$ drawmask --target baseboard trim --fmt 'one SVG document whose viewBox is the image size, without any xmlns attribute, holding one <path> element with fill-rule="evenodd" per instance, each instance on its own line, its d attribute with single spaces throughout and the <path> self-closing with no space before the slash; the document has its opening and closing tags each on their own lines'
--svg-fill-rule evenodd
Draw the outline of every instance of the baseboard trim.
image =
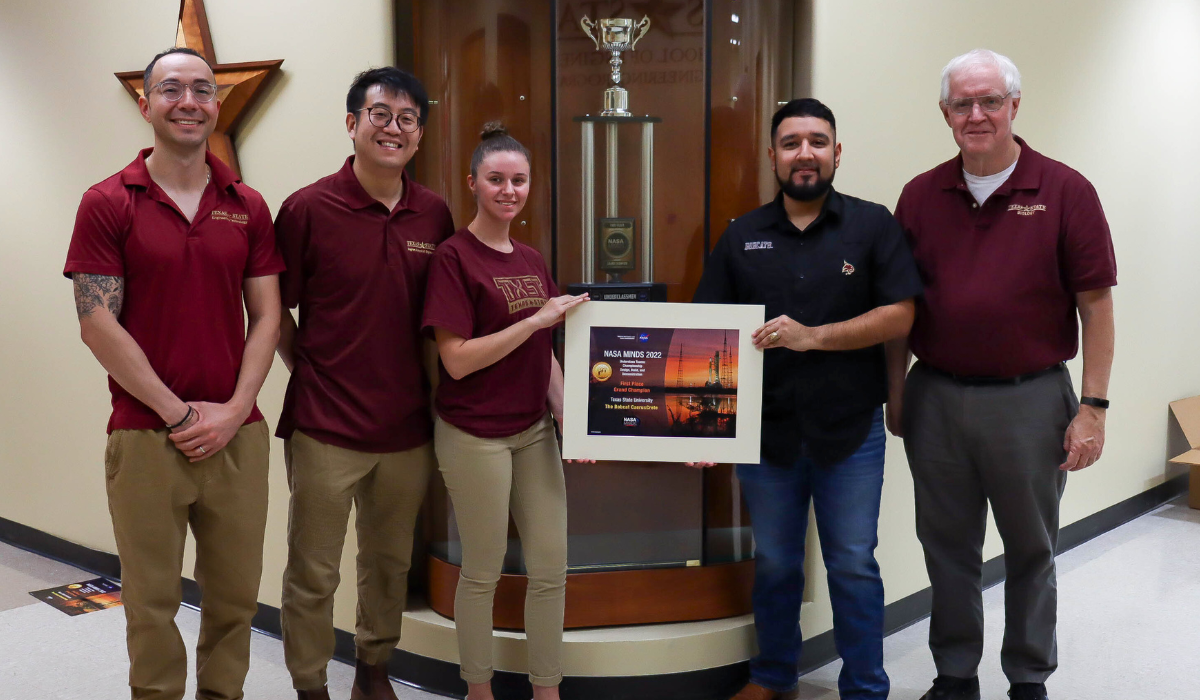
<svg viewBox="0 0 1200 700">
<path fill-rule="evenodd" d="M 582 700 L 658 700 L 666 696 L 677 700 L 710 700 L 727 697 L 748 679 L 748 666 L 745 662 L 712 669 L 654 676 L 610 677 L 565 677 L 562 686 L 563 695 Z M 1059 554 L 1114 529 L 1188 491 L 1188 476 L 1183 474 L 1060 529 Z M 31 552 L 108 578 L 121 579 L 118 556 L 77 544 L 13 521 L 0 518 L 0 541 Z M 462 698 L 466 691 L 456 664 L 420 656 L 396 649 L 389 663 L 389 671 L 395 680 L 440 696 Z M 919 622 L 930 614 L 932 595 L 927 587 L 885 607 L 885 634 L 891 634 Z M 807 639 L 799 663 L 804 674 L 837 658 L 832 631 Z M 515 700 L 529 697 L 531 693 L 525 674 L 498 671 L 493 683 L 497 700 Z M 253 625 L 257 632 L 280 638 L 279 609 L 260 603 Z M 353 665 L 355 651 L 352 633 L 336 630 L 335 659 Z M 985 588 L 1004 581 L 1003 555 L 984 562 L 983 579 Z M 192 579 L 183 578 L 183 602 L 193 608 L 200 605 L 200 588 Z"/>
<path fill-rule="evenodd" d="M 1141 493 L 1117 503 L 1060 529 L 1058 555 L 1122 525 L 1187 492 L 1188 486 L 1187 473 L 1170 479 Z M 885 606 L 885 635 L 889 635 L 915 624 L 931 615 L 932 591 L 928 587 Z M 801 657 L 801 673 L 807 673 L 837 658 L 831 630 L 806 640 Z M 982 573 L 983 585 L 985 589 L 1001 583 L 1005 577 L 1004 557 L 1002 555 L 984 562 Z"/>
</svg>

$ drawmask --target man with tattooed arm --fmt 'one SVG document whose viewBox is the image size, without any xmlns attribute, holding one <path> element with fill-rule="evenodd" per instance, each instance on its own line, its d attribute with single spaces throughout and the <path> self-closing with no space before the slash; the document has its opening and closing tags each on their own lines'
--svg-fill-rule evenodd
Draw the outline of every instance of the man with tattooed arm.
<svg viewBox="0 0 1200 700">
<path fill-rule="evenodd" d="M 181 564 L 188 525 L 196 541 L 195 578 L 203 590 L 200 636 L 196 652 L 197 699 L 240 700 L 249 663 L 250 623 L 256 611 L 266 518 L 269 433 L 255 400 L 271 364 L 279 332 L 280 302 L 278 275 L 285 267 L 276 249 L 270 212 L 262 198 L 205 148 L 215 128 L 220 104 L 212 68 L 196 51 L 173 48 L 155 57 L 146 69 L 140 112 L 154 130 L 154 147 L 142 151 L 127 168 L 87 190 L 80 205 L 64 272 L 73 279 L 82 339 L 108 373 L 113 409 L 105 458 L 106 487 L 122 574 L 132 697 L 149 700 L 181 700 L 185 691 L 187 655 L 174 619 L 181 601 Z"/>
</svg>

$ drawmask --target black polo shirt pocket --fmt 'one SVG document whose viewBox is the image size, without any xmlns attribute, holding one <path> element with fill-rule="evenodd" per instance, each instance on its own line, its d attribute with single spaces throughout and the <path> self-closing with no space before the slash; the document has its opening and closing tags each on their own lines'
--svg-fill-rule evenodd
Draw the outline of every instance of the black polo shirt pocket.
<svg viewBox="0 0 1200 700">
<path fill-rule="evenodd" d="M 826 292 L 834 296 L 828 308 L 829 314 L 822 322 L 827 323 L 844 321 L 862 314 L 864 309 L 874 308 L 872 289 L 873 265 L 871 239 L 868 233 L 860 229 L 842 230 L 830 250 L 821 256 L 821 264 L 829 268 L 822 271 L 821 279 L 828 285 Z"/>
<path fill-rule="evenodd" d="M 735 279 L 739 281 L 739 299 L 744 303 L 765 305 L 767 321 L 787 312 L 794 271 L 789 268 L 789 257 L 780 248 L 779 241 L 762 236 L 762 240 L 749 240 L 743 243 L 743 249 L 735 252 L 734 258 L 736 269 Z"/>
</svg>

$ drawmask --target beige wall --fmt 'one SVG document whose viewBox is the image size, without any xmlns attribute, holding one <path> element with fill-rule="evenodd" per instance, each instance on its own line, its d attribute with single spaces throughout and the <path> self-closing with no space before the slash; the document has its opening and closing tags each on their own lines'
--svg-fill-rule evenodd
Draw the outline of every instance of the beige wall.
<svg viewBox="0 0 1200 700">
<path fill-rule="evenodd" d="M 1112 228 L 1118 263 L 1119 286 L 1114 290 L 1117 340 L 1105 453 L 1100 463 L 1069 478 L 1062 506 L 1062 523 L 1068 524 L 1161 483 L 1167 475 L 1167 402 L 1200 393 L 1200 366 L 1194 353 L 1200 337 L 1193 309 L 1200 285 L 1193 263 L 1200 258 L 1200 200 L 1195 196 L 1200 135 L 1193 126 L 1200 97 L 1194 66 L 1200 65 L 1200 4 L 1177 0 L 1014 0 L 1002 3 L 925 0 L 899 3 L 888 0 L 815 0 L 813 94 L 834 110 L 844 154 L 837 180 L 839 190 L 893 206 L 903 185 L 912 177 L 955 155 L 957 148 L 937 108 L 941 68 L 954 56 L 981 45 L 1010 56 L 1022 72 L 1024 96 L 1014 128 L 1033 148 L 1080 171 L 1096 186 Z M 913 527 L 912 486 L 900 441 L 889 437 L 879 555 L 889 603 L 929 585 Z M 831 617 L 821 594 L 805 618 L 810 633 L 828 629 Z M 1001 554 L 999 538 L 991 526 L 984 551 L 987 558 Z M 1078 388 L 1082 364 L 1078 359 L 1069 365 Z"/>
<path fill-rule="evenodd" d="M 109 408 L 104 372 L 79 339 L 70 285 L 61 272 L 78 202 L 86 188 L 125 166 L 153 136 L 112 72 L 142 68 L 154 54 L 174 43 L 178 3 L 166 1 L 3 0 L 0 11 L 0 369 L 0 516 L 100 550 L 115 551 L 106 505 L 102 464 L 105 425 Z M 226 63 L 284 58 L 283 73 L 242 125 L 237 147 L 245 181 L 262 192 L 273 212 L 293 190 L 338 169 L 352 149 L 344 129 L 345 93 L 355 72 L 392 61 L 391 3 L 387 0 L 296 1 L 206 0 L 217 59 Z M 273 442 L 270 513 L 261 601 L 277 606 L 286 550 L 287 491 L 278 439 Z M 260 406 L 273 426 L 279 414 L 287 372 L 277 362 L 261 393 Z M 337 597 L 338 625 L 353 629 L 354 586 L 344 586 Z M 343 568 L 352 583 L 353 529 Z"/>
<path fill-rule="evenodd" d="M 1200 65 L 1200 11 L 1192 1 L 1128 0 L 1005 3 L 1003 17 L 986 12 L 993 4 L 944 0 L 915 2 L 816 0 L 813 91 L 836 111 L 845 151 L 837 185 L 844 191 L 892 205 L 906 179 L 954 155 L 953 142 L 936 109 L 939 70 L 951 56 L 981 44 L 1009 54 L 1024 72 L 1025 97 L 1016 129 L 1034 147 L 1077 168 L 1096 185 L 1112 223 L 1121 273 L 1117 297 L 1118 341 L 1106 455 L 1100 464 L 1070 479 L 1063 507 L 1066 524 L 1156 485 L 1165 478 L 1167 401 L 1200 392 L 1200 371 L 1193 359 L 1200 333 L 1191 319 L 1192 300 L 1200 297 L 1200 277 L 1190 269 L 1200 252 L 1191 222 L 1200 220 L 1195 194 L 1200 140 L 1191 124 L 1200 100 L 1192 66 Z M 151 135 L 111 72 L 139 68 L 158 50 L 172 44 L 176 4 L 162 1 L 5 0 L 0 6 L 0 384 L 0 516 L 100 549 L 113 551 L 101 466 L 108 401 L 103 371 L 79 341 L 69 285 L 60 275 L 77 203 L 86 187 L 123 167 Z M 207 0 L 217 56 L 224 62 L 284 58 L 284 73 L 243 126 L 238 148 L 245 178 L 264 194 L 273 211 L 292 190 L 334 170 L 350 150 L 341 125 L 345 88 L 353 72 L 388 61 L 392 47 L 389 1 Z M 911 484 L 898 442 L 889 445 L 880 556 L 890 602 L 928 585 L 912 525 Z M 287 494 L 276 440 L 263 602 L 278 605 Z M 286 378 L 278 366 L 266 383 L 260 405 L 274 424 Z M 830 626 L 823 584 L 816 583 L 816 601 L 806 612 L 808 634 Z M 337 624 L 352 627 L 353 591 L 347 585 L 338 597 Z M 988 556 L 1000 553 L 994 532 L 989 535 Z"/>
</svg>

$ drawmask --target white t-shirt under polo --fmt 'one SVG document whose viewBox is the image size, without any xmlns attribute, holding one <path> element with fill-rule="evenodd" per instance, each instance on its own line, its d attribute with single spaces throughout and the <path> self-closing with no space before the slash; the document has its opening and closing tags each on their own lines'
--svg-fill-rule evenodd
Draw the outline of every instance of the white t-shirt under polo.
<svg viewBox="0 0 1200 700">
<path fill-rule="evenodd" d="M 1012 164 L 1005 169 L 992 175 L 984 176 L 975 176 L 963 169 L 963 174 L 966 185 L 978 204 L 982 206 L 989 196 L 995 192 L 1013 173 L 1017 164 L 1016 159 Z"/>
</svg>

